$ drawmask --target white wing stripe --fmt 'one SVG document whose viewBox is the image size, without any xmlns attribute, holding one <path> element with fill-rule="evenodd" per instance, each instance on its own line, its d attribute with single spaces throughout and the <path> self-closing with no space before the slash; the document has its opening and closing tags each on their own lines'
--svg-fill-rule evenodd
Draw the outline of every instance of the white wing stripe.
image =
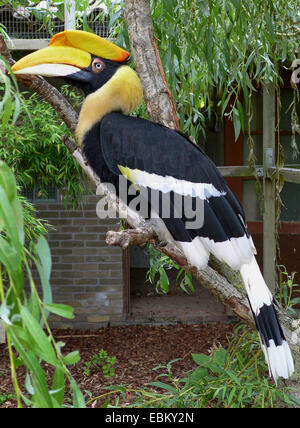
<svg viewBox="0 0 300 428">
<path fill-rule="evenodd" d="M 184 180 L 177 179 L 171 176 L 162 176 L 155 174 L 145 172 L 138 169 L 130 169 L 127 167 L 121 167 L 122 172 L 131 182 L 144 187 L 149 187 L 154 190 L 158 190 L 164 193 L 167 193 L 172 191 L 184 196 L 188 196 L 197 197 L 203 200 L 205 200 L 211 197 L 218 197 L 226 194 L 226 192 L 217 190 L 211 183 L 195 183 Z"/>
<path fill-rule="evenodd" d="M 251 262 L 253 255 L 253 250 L 250 239 L 245 235 L 239 238 L 232 238 L 222 242 L 216 242 L 208 238 L 201 237 L 199 236 L 195 238 L 190 242 L 186 242 L 176 241 L 180 246 L 190 264 L 196 266 L 200 269 L 206 268 L 210 252 L 212 254 L 221 261 L 227 263 L 232 269 L 237 270 Z"/>
</svg>

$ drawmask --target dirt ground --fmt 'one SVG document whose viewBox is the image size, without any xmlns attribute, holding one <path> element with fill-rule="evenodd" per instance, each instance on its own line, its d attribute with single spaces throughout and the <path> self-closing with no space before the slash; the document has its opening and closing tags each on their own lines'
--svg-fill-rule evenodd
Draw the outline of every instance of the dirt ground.
<svg viewBox="0 0 300 428">
<path fill-rule="evenodd" d="M 171 366 L 175 376 L 183 376 L 186 372 L 196 367 L 190 353 L 209 353 L 211 348 L 220 344 L 226 346 L 236 325 L 228 323 L 211 322 L 204 324 L 184 324 L 179 323 L 172 325 L 133 325 L 118 327 L 109 327 L 96 331 L 53 330 L 54 336 L 57 341 L 62 341 L 66 344 L 63 349 L 66 354 L 76 350 L 80 351 L 81 361 L 70 368 L 71 373 L 84 393 L 86 400 L 100 395 L 104 392 L 103 387 L 109 385 L 126 385 L 138 389 L 144 388 L 149 382 L 156 380 L 159 373 L 166 373 L 167 369 L 152 370 L 156 367 L 165 365 L 173 359 L 182 358 Z M 5 345 L 0 345 L 0 408 L 16 407 L 15 399 L 8 394 L 13 394 L 13 388 L 11 380 L 8 353 Z M 116 356 L 115 375 L 107 380 L 100 369 L 92 370 L 89 376 L 84 374 L 86 363 L 90 361 L 92 357 L 102 349 L 111 357 Z M 24 386 L 25 376 L 24 368 L 20 367 L 17 373 L 20 385 Z M 101 399 L 92 400 L 91 406 L 100 407 Z M 50 381 L 52 372 L 51 368 L 46 366 L 47 375 Z M 130 403 L 135 397 L 128 397 Z"/>
</svg>

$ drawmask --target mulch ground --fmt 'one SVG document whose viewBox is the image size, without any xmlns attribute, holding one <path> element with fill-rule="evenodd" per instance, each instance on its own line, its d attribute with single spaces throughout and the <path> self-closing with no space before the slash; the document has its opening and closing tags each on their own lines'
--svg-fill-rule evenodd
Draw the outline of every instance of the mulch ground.
<svg viewBox="0 0 300 428">
<path fill-rule="evenodd" d="M 212 348 L 219 345 L 226 347 L 235 327 L 231 324 L 210 323 L 198 325 L 188 325 L 182 324 L 158 326 L 139 325 L 119 327 L 111 327 L 94 331 L 53 330 L 54 336 L 57 341 L 62 341 L 66 344 L 63 349 L 66 354 L 76 350 L 80 351 L 81 361 L 69 369 L 88 401 L 92 397 L 97 397 L 104 392 L 103 387 L 110 385 L 125 385 L 135 389 L 143 389 L 149 383 L 157 379 L 158 374 L 168 372 L 165 368 L 153 370 L 156 366 L 164 366 L 173 359 L 181 358 L 171 366 L 174 375 L 183 377 L 185 373 L 195 368 L 191 353 L 209 353 Z M 16 401 L 8 395 L 14 392 L 10 375 L 10 367 L 7 349 L 5 345 L 0 345 L 0 408 L 16 407 Z M 92 370 L 89 376 L 84 375 L 86 363 L 90 361 L 94 354 L 98 353 L 101 349 L 105 350 L 110 357 L 116 356 L 115 373 L 113 378 L 106 379 L 100 369 Z M 24 368 L 20 367 L 17 373 L 20 385 L 24 385 L 25 377 Z M 92 401 L 91 406 L 100 407 L 101 399 Z M 53 370 L 45 368 L 50 381 Z M 132 401 L 134 397 L 128 397 L 128 402 Z"/>
</svg>

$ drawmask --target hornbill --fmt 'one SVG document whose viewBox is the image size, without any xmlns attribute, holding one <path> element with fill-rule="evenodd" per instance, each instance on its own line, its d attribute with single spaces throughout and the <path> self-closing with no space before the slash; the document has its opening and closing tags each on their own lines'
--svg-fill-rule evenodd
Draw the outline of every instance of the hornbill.
<svg viewBox="0 0 300 428">
<path fill-rule="evenodd" d="M 293 359 L 276 314 L 272 295 L 263 278 L 255 258 L 256 251 L 246 225 L 243 209 L 214 164 L 201 149 L 180 132 L 144 119 L 129 116 L 142 102 L 143 93 L 140 81 L 135 71 L 126 64 L 130 54 L 116 45 L 94 34 L 76 30 L 68 30 L 54 35 L 48 47 L 29 54 L 14 64 L 12 69 L 15 74 L 33 74 L 51 77 L 60 76 L 83 89 L 85 97 L 80 113 L 76 134 L 89 164 L 103 182 L 114 184 L 118 193 L 119 177 L 124 175 L 127 184 L 132 183 L 137 187 L 156 191 L 161 198 L 169 194 L 170 216 L 162 216 L 161 205 L 153 207 L 150 200 L 149 216 L 155 214 L 160 218 L 162 239 L 173 240 L 182 250 L 190 264 L 202 269 L 207 265 L 210 253 L 233 269 L 240 271 L 246 290 L 270 373 L 276 381 L 278 377 L 288 378 L 294 371 Z M 198 228 L 190 227 L 185 214 L 176 215 L 175 195 L 184 202 L 186 197 L 193 202 L 201 200 L 204 211 L 204 221 Z"/>
</svg>

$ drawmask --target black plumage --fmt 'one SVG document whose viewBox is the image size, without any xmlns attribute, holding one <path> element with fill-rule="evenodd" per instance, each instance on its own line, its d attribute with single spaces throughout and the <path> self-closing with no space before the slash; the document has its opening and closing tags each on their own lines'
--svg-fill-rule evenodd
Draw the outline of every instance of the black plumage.
<svg viewBox="0 0 300 428">
<path fill-rule="evenodd" d="M 172 230 L 172 234 L 175 240 L 191 241 L 196 236 L 208 237 L 216 242 L 223 242 L 233 237 L 237 238 L 248 234 L 245 224 L 245 217 L 242 208 L 213 163 L 202 150 L 181 133 L 149 121 L 124 115 L 120 113 L 114 112 L 107 115 L 87 133 L 83 142 L 83 149 L 88 161 L 103 182 L 110 182 L 118 189 L 120 170 L 117 165 L 127 166 L 131 169 L 136 169 L 161 176 L 169 176 L 194 183 L 203 183 L 212 184 L 223 196 L 213 196 L 204 200 L 204 226 L 200 229 L 192 229 L 187 233 L 182 231 L 182 223 L 189 219 L 178 219 L 174 218 L 164 220 L 168 228 Z M 170 220 L 177 222 L 177 227 L 173 223 L 170 227 Z"/>
</svg>

